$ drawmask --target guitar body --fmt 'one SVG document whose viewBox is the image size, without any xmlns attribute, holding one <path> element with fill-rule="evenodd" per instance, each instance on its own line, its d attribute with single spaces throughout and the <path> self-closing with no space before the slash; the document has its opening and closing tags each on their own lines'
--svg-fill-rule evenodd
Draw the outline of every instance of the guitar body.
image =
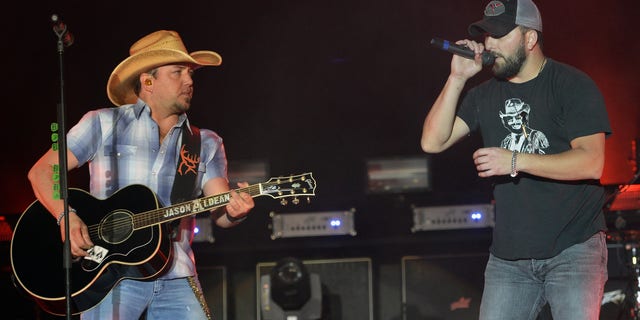
<svg viewBox="0 0 640 320">
<path fill-rule="evenodd" d="M 151 279 L 159 276 L 171 260 L 172 246 L 164 223 L 137 229 L 135 223 L 137 214 L 157 209 L 159 204 L 155 194 L 143 185 L 132 185 L 119 190 L 106 200 L 101 200 L 80 189 L 69 189 L 68 202 L 89 227 L 92 240 L 95 246 L 90 258 L 83 258 L 72 262 L 70 269 L 70 286 L 72 313 L 76 314 L 88 310 L 100 302 L 118 282 L 124 279 Z M 66 280 L 64 264 L 64 245 L 61 240 L 60 229 L 55 220 L 42 204 L 35 200 L 21 216 L 15 227 L 11 245 L 10 255 L 15 282 L 32 297 L 46 311 L 53 314 L 66 315 Z"/>
<path fill-rule="evenodd" d="M 71 263 L 70 276 L 71 314 L 77 314 L 92 308 L 105 298 L 117 283 L 124 279 L 148 280 L 156 278 L 166 270 L 172 258 L 172 242 L 166 227 L 168 222 L 218 208 L 227 204 L 231 198 L 230 191 L 161 208 L 154 192 L 144 185 L 130 185 L 118 191 L 108 198 L 101 200 L 80 189 L 69 189 L 68 202 L 87 225 L 94 247 L 88 250 L 89 255 Z M 35 300 L 47 312 L 58 315 L 66 315 L 67 280 L 64 264 L 64 245 L 61 241 L 59 227 L 56 221 L 40 202 L 34 201 L 21 216 L 14 229 L 10 255 L 15 283 Z M 299 196 L 315 196 L 316 181 L 310 172 L 300 175 L 274 177 L 265 182 L 235 190 L 245 192 L 253 197 L 268 196 L 277 199 L 293 198 L 292 203 L 299 204 Z"/>
</svg>

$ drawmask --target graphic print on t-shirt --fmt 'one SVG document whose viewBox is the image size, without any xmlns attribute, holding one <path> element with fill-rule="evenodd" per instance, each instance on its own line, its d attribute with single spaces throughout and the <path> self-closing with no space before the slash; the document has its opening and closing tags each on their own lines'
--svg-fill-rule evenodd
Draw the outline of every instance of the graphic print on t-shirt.
<svg viewBox="0 0 640 320">
<path fill-rule="evenodd" d="M 529 126 L 528 121 L 531 110 L 530 105 L 517 98 L 513 98 L 505 100 L 505 112 L 499 111 L 499 115 L 504 126 L 510 133 L 502 140 L 501 147 L 512 151 L 516 151 L 522 153 L 530 153 L 545 154 L 544 149 L 549 148 L 549 142 L 546 136 L 543 132 L 533 129 Z"/>
</svg>

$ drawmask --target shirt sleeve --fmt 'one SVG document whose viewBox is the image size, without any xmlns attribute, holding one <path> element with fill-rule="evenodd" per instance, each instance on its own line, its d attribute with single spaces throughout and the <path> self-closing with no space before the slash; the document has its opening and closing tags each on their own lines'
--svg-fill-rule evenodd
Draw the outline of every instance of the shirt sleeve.
<svg viewBox="0 0 640 320">
<path fill-rule="evenodd" d="M 80 120 L 79 122 L 70 129 L 67 135 L 67 147 L 78 160 L 78 167 L 86 163 L 93 158 L 102 143 L 101 123 L 99 113 L 99 112 L 95 110 L 86 113 Z"/>
<path fill-rule="evenodd" d="M 471 132 L 478 130 L 478 110 L 476 87 L 467 92 L 464 96 L 458 108 L 456 115 L 467 124 Z"/>
<path fill-rule="evenodd" d="M 204 164 L 203 186 L 208 180 L 215 178 L 220 177 L 227 179 L 227 161 L 226 154 L 222 138 L 213 131 L 205 129 L 200 130 L 202 137 L 202 146 L 203 150 L 206 150 L 206 162 Z"/>
<path fill-rule="evenodd" d="M 602 132 L 609 136 L 612 131 L 608 117 L 603 96 L 594 81 L 581 71 L 573 70 L 578 74 L 570 80 L 567 78 L 561 80 L 561 89 L 556 93 L 560 95 L 560 101 L 565 113 L 567 135 L 570 140 L 580 137 Z"/>
</svg>

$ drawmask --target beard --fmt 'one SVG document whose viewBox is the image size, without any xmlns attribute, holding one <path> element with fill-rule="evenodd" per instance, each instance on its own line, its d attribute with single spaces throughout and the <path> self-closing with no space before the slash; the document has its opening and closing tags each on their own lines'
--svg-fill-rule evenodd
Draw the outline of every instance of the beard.
<svg viewBox="0 0 640 320">
<path fill-rule="evenodd" d="M 519 73 L 523 66 L 526 59 L 526 56 L 524 46 L 524 41 L 522 41 L 520 45 L 516 50 L 513 56 L 507 57 L 500 55 L 504 60 L 504 64 L 500 65 L 498 63 L 494 64 L 492 70 L 495 76 L 495 77 L 506 80 L 515 76 Z"/>
<path fill-rule="evenodd" d="M 173 112 L 179 114 L 187 112 L 190 108 L 192 98 L 191 95 L 188 95 L 185 94 L 181 95 L 174 101 L 172 109 L 173 109 Z"/>
</svg>

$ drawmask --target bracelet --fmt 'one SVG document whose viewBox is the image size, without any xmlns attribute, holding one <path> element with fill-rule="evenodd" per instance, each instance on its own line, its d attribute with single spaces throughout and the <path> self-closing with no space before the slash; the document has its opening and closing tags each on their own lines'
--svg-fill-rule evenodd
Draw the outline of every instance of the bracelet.
<svg viewBox="0 0 640 320">
<path fill-rule="evenodd" d="M 238 223 L 244 221 L 247 217 L 246 215 L 242 217 L 237 218 L 232 216 L 225 210 L 225 217 L 232 223 Z"/>
<path fill-rule="evenodd" d="M 510 176 L 512 177 L 516 177 L 518 174 L 518 172 L 516 168 L 516 164 L 518 151 L 516 151 L 514 150 L 512 154 L 511 167 L 511 171 Z"/>
<path fill-rule="evenodd" d="M 64 211 L 58 216 L 57 221 L 57 225 L 59 226 L 61 222 L 65 215 L 65 211 Z M 71 208 L 69 208 L 69 212 L 72 212 L 77 213 L 77 211 L 75 209 Z"/>
</svg>

